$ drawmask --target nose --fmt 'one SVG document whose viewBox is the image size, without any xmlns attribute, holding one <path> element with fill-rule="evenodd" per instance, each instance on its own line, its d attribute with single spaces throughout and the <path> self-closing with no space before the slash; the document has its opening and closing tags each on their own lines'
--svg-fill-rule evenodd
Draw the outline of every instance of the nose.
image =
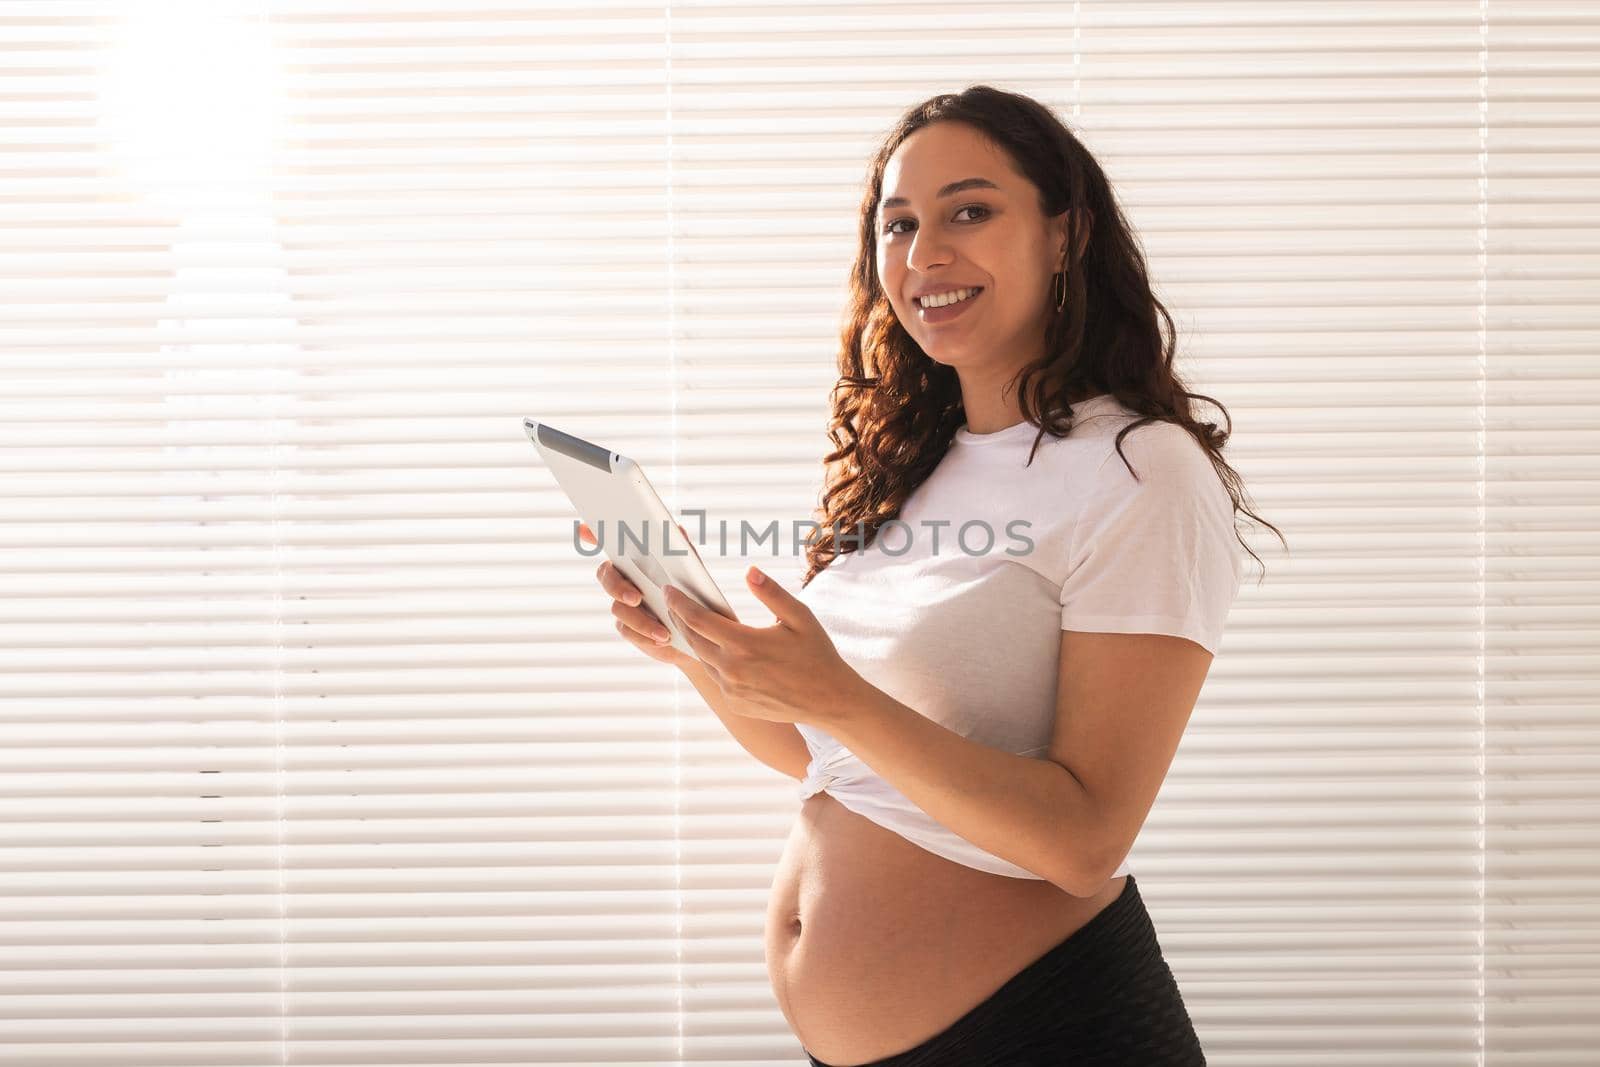
<svg viewBox="0 0 1600 1067">
<path fill-rule="evenodd" d="M 920 274 L 927 275 L 939 267 L 948 264 L 952 259 L 948 242 L 938 237 L 934 230 L 920 229 L 913 238 L 906 262 L 909 268 Z"/>
</svg>

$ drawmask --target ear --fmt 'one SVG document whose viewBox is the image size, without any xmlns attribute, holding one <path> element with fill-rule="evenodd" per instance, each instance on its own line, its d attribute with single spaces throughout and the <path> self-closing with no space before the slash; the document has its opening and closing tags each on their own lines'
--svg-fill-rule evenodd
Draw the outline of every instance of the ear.
<svg viewBox="0 0 1600 1067">
<path fill-rule="evenodd" d="M 1076 258 L 1081 261 L 1093 228 L 1093 213 L 1087 208 L 1076 209 L 1079 229 Z M 1057 227 L 1058 247 L 1063 258 L 1067 247 L 1069 216 L 1074 213 L 1072 208 L 1057 216 Z"/>
</svg>

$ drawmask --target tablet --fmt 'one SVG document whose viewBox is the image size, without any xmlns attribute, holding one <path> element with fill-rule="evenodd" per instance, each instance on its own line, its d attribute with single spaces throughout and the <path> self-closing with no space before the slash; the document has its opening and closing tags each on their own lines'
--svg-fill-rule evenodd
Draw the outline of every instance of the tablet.
<svg viewBox="0 0 1600 1067">
<path fill-rule="evenodd" d="M 670 645 L 691 656 L 696 654 L 668 612 L 664 586 L 670 583 L 699 603 L 728 618 L 737 618 L 693 545 L 677 527 L 677 521 L 659 497 L 638 463 L 616 452 L 531 418 L 524 418 L 524 429 L 583 521 L 593 530 L 603 550 L 616 567 L 641 590 L 642 602 L 671 633 Z"/>
</svg>

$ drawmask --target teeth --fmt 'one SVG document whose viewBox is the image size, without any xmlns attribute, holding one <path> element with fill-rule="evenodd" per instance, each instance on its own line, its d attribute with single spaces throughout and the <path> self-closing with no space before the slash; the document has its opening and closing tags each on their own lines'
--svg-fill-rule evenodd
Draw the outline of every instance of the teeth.
<svg viewBox="0 0 1600 1067">
<path fill-rule="evenodd" d="M 948 305 L 970 297 L 978 292 L 978 287 L 962 289 L 943 294 L 939 294 L 919 299 L 920 306 L 924 308 L 935 308 Z"/>
</svg>

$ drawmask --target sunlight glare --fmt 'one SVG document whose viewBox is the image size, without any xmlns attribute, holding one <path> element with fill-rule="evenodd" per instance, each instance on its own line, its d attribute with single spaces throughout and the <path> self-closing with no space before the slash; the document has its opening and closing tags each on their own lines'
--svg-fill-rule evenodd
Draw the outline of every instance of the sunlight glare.
<svg viewBox="0 0 1600 1067">
<path fill-rule="evenodd" d="M 131 179 L 152 197 L 184 213 L 237 204 L 263 195 L 281 129 L 283 101 L 282 73 L 260 0 L 129 0 L 118 7 L 113 34 L 101 71 L 101 120 L 108 130 L 116 158 Z"/>
</svg>

